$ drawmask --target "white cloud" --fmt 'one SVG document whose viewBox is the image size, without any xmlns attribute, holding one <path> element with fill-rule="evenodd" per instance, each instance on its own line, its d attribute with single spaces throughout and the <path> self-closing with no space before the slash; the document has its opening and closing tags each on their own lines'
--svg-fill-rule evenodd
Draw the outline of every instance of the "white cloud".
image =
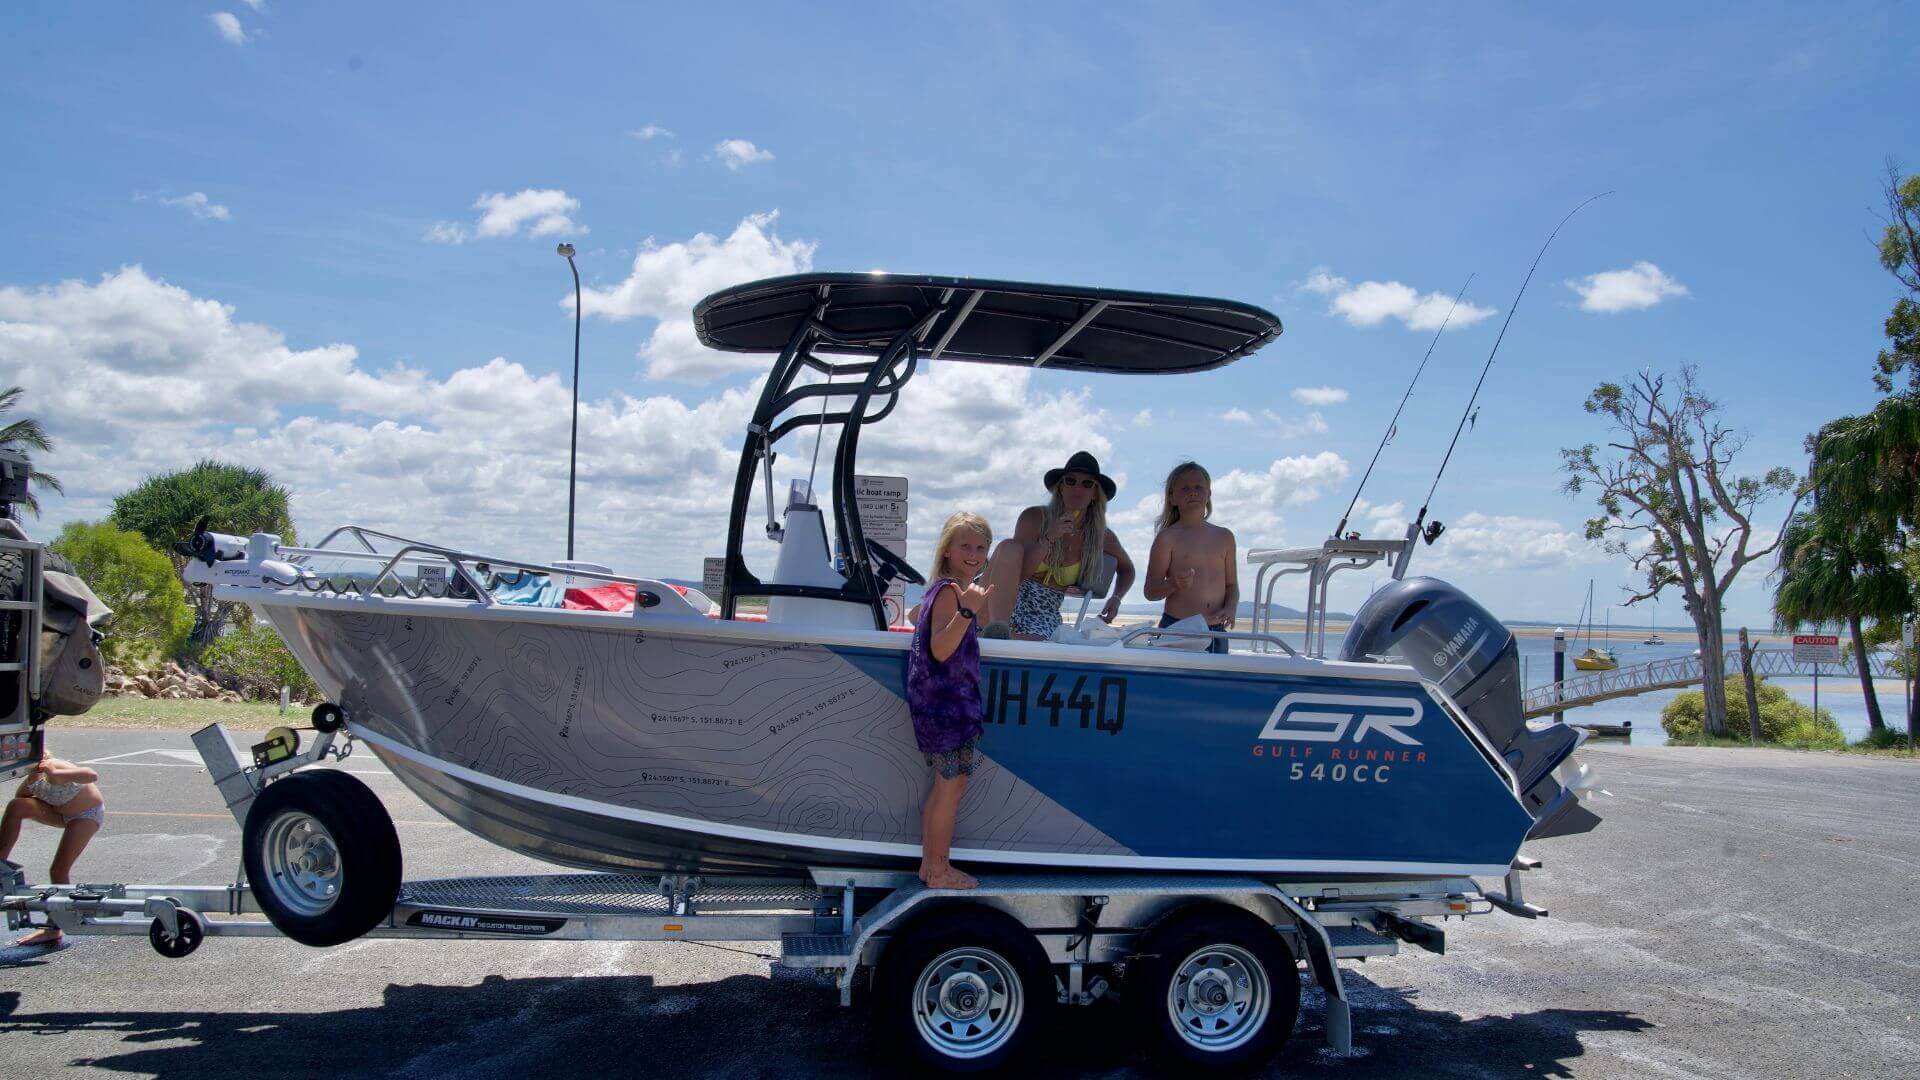
<svg viewBox="0 0 1920 1080">
<path fill-rule="evenodd" d="M 1327 386 L 1319 387 L 1299 387 L 1291 391 L 1292 398 L 1302 404 L 1319 407 L 1346 402 L 1349 396 L 1347 389 Z"/>
<path fill-rule="evenodd" d="M 1289 456 L 1272 461 L 1265 470 L 1233 469 L 1223 474 L 1215 472 L 1212 478 L 1214 513 L 1210 519 L 1234 531 L 1241 552 L 1255 548 L 1281 546 L 1286 543 L 1286 509 L 1305 506 L 1319 499 L 1328 487 L 1344 482 L 1349 473 L 1348 463 L 1336 453 L 1328 451 L 1312 455 Z M 1163 494 L 1157 485 L 1130 503 L 1122 502 L 1110 519 L 1139 564 L 1151 545 L 1153 525 L 1161 509 Z"/>
<path fill-rule="evenodd" d="M 728 169 L 736 171 L 745 166 L 773 161 L 775 156 L 771 151 L 758 147 L 750 141 L 740 138 L 728 138 L 717 143 L 714 148 L 715 155 Z"/>
<path fill-rule="evenodd" d="M 650 141 L 656 138 L 672 138 L 676 136 L 674 132 L 657 124 L 649 123 L 640 128 L 633 130 L 628 133 L 631 137 L 644 141 Z"/>
<path fill-rule="evenodd" d="M 569 216 L 580 208 L 579 200 L 558 189 L 526 189 L 510 196 L 502 193 L 484 194 L 475 201 L 474 208 L 483 211 L 474 230 L 477 238 L 515 236 L 525 226 L 530 237 L 583 234 L 588 231 Z"/>
<path fill-rule="evenodd" d="M 1300 418 L 1289 417 L 1271 410 L 1263 410 L 1262 417 L 1274 426 L 1274 434 L 1282 438 L 1295 438 L 1310 434 L 1325 434 L 1330 428 L 1321 413 L 1312 410 Z"/>
<path fill-rule="evenodd" d="M 583 312 L 616 321 L 645 316 L 659 322 L 639 352 L 649 377 L 701 380 L 733 372 L 761 370 L 767 365 L 765 357 L 718 352 L 699 345 L 691 320 L 691 306 L 703 297 L 726 286 L 760 278 L 803 272 L 811 268 L 815 242 L 783 240 L 773 229 L 778 215 L 777 211 L 746 216 L 725 240 L 706 233 L 664 245 L 650 238 L 642 243 L 628 278 L 606 289 L 586 288 L 582 294 Z M 573 299 L 570 292 L 561 302 L 570 308 Z"/>
<path fill-rule="evenodd" d="M 266 5 L 264 0 L 240 0 L 251 9 L 256 12 L 261 12 L 265 10 Z"/>
<path fill-rule="evenodd" d="M 1437 330 L 1444 324 L 1451 328 L 1464 328 L 1495 314 L 1495 309 L 1478 306 L 1462 299 L 1456 307 L 1453 296 L 1438 292 L 1420 293 L 1414 288 L 1396 281 L 1364 281 L 1355 286 L 1346 278 L 1333 275 L 1325 266 L 1313 269 L 1300 289 L 1330 297 L 1329 314 L 1338 315 L 1354 326 L 1372 327 L 1390 318 L 1399 320 L 1410 330 Z M 1446 317 L 1452 309 L 1451 321 Z"/>
<path fill-rule="evenodd" d="M 1140 428 L 1150 427 L 1153 421 L 1152 409 L 1142 409 L 1134 415 L 1131 422 L 1133 427 Z"/>
<path fill-rule="evenodd" d="M 67 496 L 49 496 L 47 526 L 105 515 L 113 497 L 149 475 L 209 456 L 264 467 L 291 489 L 296 519 L 308 539 L 344 520 L 523 558 L 557 558 L 563 534 L 570 392 L 564 379 L 497 356 L 438 376 L 400 366 L 371 371 L 348 343 L 296 348 L 274 328 L 238 320 L 234 309 L 127 267 L 92 282 L 70 281 L 39 289 L 0 288 L 0 385 L 23 384 L 31 413 L 46 424 L 58 445 L 39 464 L 67 481 Z M 958 507 L 973 509 L 1007 530 L 1019 508 L 1041 499 L 1040 470 L 1084 447 L 1107 459 L 1113 420 L 1059 375 L 949 363 L 923 371 L 893 417 L 862 439 L 862 468 L 913 477 L 911 555 L 921 564 L 943 518 Z M 737 460 L 739 434 L 760 387 L 756 381 L 697 400 L 615 393 L 581 400 L 581 552 L 633 572 L 685 576 L 719 548 Z M 782 446 L 781 480 L 806 474 L 812 439 L 804 432 Z M 966 432 L 971 449 L 962 469 L 955 466 L 953 432 Z M 762 544 L 754 565 L 770 567 Z"/>
<path fill-rule="evenodd" d="M 1431 567 L 1445 571 L 1491 571 L 1534 570 L 1571 565 L 1592 550 L 1580 531 L 1569 529 L 1552 520 L 1471 512 L 1447 524 L 1447 529 L 1431 548 Z"/>
<path fill-rule="evenodd" d="M 1222 421 L 1234 423 L 1251 423 L 1253 417 L 1243 409 L 1235 407 L 1227 410 L 1219 416 Z"/>
<path fill-rule="evenodd" d="M 1581 280 L 1567 282 L 1568 287 L 1580 295 L 1582 310 L 1608 314 L 1647 309 L 1668 298 L 1689 296 L 1689 290 L 1651 262 L 1640 261 L 1625 269 L 1596 273 Z"/>
<path fill-rule="evenodd" d="M 472 207 L 481 212 L 472 227 L 453 221 L 434 222 L 423 235 L 424 241 L 459 245 L 470 239 L 501 238 L 524 234 L 530 237 L 586 234 L 589 230 L 571 217 L 580 207 L 580 201 L 559 189 L 525 189 L 515 194 L 487 193 L 478 197 Z"/>
<path fill-rule="evenodd" d="M 204 220 L 231 221 L 230 209 L 224 205 L 212 202 L 205 193 L 196 191 L 183 196 L 173 197 L 161 197 L 158 201 L 165 205 L 177 207 L 187 210 L 193 217 Z"/>
<path fill-rule="evenodd" d="M 229 12 L 222 11 L 210 14 L 208 18 L 222 39 L 231 44 L 240 45 L 249 40 L 237 17 Z"/>
</svg>

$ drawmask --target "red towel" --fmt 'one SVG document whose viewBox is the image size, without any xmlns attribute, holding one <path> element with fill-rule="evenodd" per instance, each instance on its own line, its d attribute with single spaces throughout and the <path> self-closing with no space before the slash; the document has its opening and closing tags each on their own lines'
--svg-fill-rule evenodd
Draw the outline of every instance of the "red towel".
<svg viewBox="0 0 1920 1080">
<path fill-rule="evenodd" d="M 623 583 L 610 583 L 589 588 L 568 588 L 563 596 L 563 608 L 567 609 L 612 612 L 631 612 L 634 606 L 637 589 L 635 585 Z"/>
</svg>

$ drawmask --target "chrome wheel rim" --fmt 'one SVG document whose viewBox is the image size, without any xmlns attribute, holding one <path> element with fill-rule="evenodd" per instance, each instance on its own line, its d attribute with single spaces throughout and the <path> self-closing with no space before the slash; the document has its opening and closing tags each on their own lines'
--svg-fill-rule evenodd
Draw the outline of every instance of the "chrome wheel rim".
<svg viewBox="0 0 1920 1080">
<path fill-rule="evenodd" d="M 1245 1044 L 1262 1029 L 1271 1007 L 1272 993 L 1268 975 L 1263 965 L 1248 951 L 1238 946 L 1224 943 L 1201 946 L 1178 965 L 1168 991 L 1167 1004 L 1170 1020 L 1185 1042 L 1207 1052 L 1226 1052 Z"/>
<path fill-rule="evenodd" d="M 311 917 L 325 913 L 337 899 L 343 880 L 337 843 L 319 820 L 303 812 L 289 811 L 279 815 L 270 823 L 263 841 L 263 858 L 270 888 L 276 899 L 299 915 Z"/>
<path fill-rule="evenodd" d="M 916 980 L 913 1005 L 916 1028 L 921 1038 L 944 1056 L 959 1059 L 979 1058 L 1004 1046 L 1018 1029 L 1024 1010 L 1023 988 L 1011 962 L 998 954 L 978 947 L 960 947 L 940 954 L 924 967 Z"/>
</svg>

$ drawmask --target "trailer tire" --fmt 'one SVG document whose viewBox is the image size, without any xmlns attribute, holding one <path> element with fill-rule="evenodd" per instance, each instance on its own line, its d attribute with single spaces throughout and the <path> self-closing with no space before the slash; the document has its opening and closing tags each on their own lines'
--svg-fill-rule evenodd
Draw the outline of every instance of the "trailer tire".
<svg viewBox="0 0 1920 1080">
<path fill-rule="evenodd" d="M 1140 937 L 1135 958 L 1128 962 L 1125 999 L 1156 1052 L 1178 1065 L 1221 1072 L 1239 1072 L 1256 1068 L 1274 1055 L 1292 1034 L 1300 1003 L 1298 968 L 1290 949 L 1275 929 L 1245 909 L 1219 904 L 1204 904 L 1178 910 L 1162 918 Z"/>
<path fill-rule="evenodd" d="M 309 770 L 288 775 L 267 785 L 248 812 L 243 839 L 243 856 L 252 893 L 274 926 L 296 942 L 318 947 L 341 944 L 361 936 L 390 915 L 398 896 L 402 873 L 400 846 L 390 817 L 374 792 L 349 774 L 332 770 Z"/>
<path fill-rule="evenodd" d="M 952 1073 L 976 1073 L 997 1070 L 1020 1056 L 1048 1021 L 1057 997 L 1051 966 L 1037 939 L 1009 915 L 976 904 L 949 904 L 924 913 L 891 939 L 880 959 L 876 982 L 876 1004 L 883 1035 L 930 1067 Z"/>
</svg>

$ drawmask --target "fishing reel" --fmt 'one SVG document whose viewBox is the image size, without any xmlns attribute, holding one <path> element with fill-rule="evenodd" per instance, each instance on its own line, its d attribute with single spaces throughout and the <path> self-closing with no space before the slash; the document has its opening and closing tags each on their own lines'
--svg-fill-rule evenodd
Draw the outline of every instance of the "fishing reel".
<svg viewBox="0 0 1920 1080">
<path fill-rule="evenodd" d="M 1425 543 L 1430 546 L 1445 532 L 1445 525 L 1436 519 L 1427 523 L 1422 534 Z"/>
<path fill-rule="evenodd" d="M 173 549 L 184 557 L 197 560 L 211 567 L 217 562 L 242 560 L 247 557 L 248 541 L 244 538 L 208 531 L 207 526 L 208 518 L 203 516 L 197 523 L 189 539 L 176 543 Z"/>
</svg>

